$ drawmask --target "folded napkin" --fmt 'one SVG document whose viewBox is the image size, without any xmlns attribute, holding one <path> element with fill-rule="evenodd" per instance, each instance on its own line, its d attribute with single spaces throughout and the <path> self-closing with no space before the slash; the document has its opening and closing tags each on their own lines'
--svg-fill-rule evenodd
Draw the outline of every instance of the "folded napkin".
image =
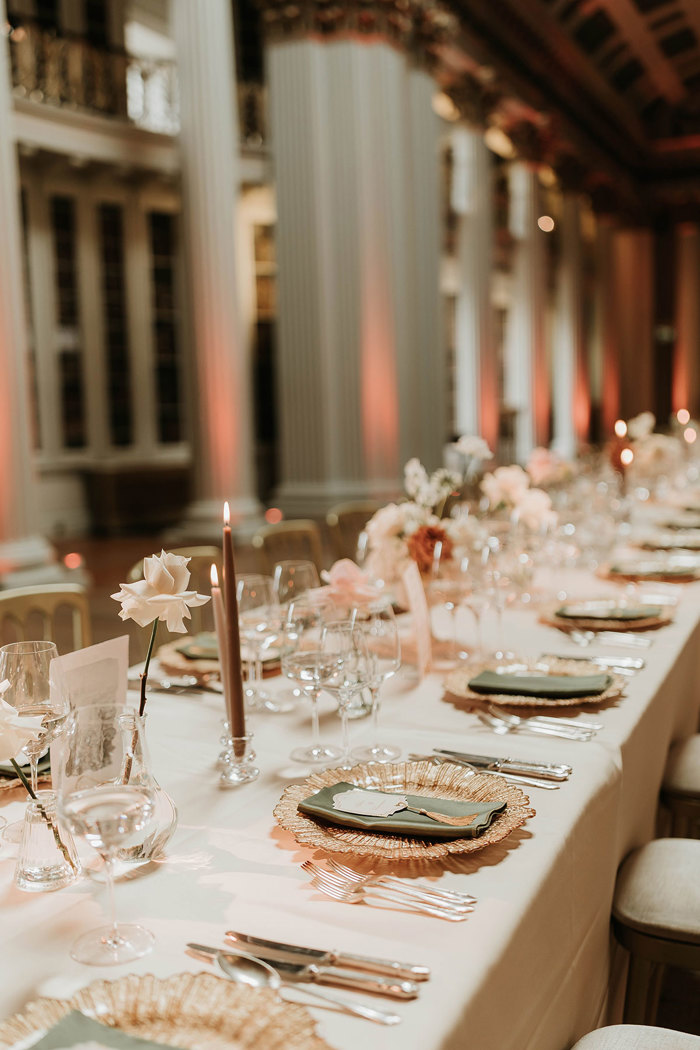
<svg viewBox="0 0 700 1050">
<path fill-rule="evenodd" d="M 12 764 L 8 763 L 0 763 L 0 778 L 6 778 L 13 779 L 17 778 L 17 774 Z M 39 759 L 37 769 L 40 776 L 50 772 L 50 756 L 48 752 Z M 30 780 L 30 770 L 28 761 L 23 760 L 17 762 Z"/>
<path fill-rule="evenodd" d="M 102 1024 L 75 1010 L 69 1013 L 52 1027 L 32 1046 L 31 1050 L 67 1050 L 72 1047 L 82 1047 L 89 1046 L 93 1049 L 99 1047 L 112 1048 L 116 1050 L 144 1050 L 151 1047 L 159 1047 L 167 1045 L 130 1035 L 118 1028 Z"/>
<path fill-rule="evenodd" d="M 637 564 L 612 564 L 609 571 L 613 575 L 633 575 L 652 579 L 657 578 L 686 577 L 694 575 L 696 571 L 695 566 L 681 565 L 665 565 L 641 563 Z"/>
<path fill-rule="evenodd" d="M 215 633 L 207 632 L 203 632 L 193 636 L 181 645 L 177 646 L 177 651 L 188 659 L 197 660 L 201 659 L 218 660 L 219 656 L 217 638 Z"/>
<path fill-rule="evenodd" d="M 584 603 L 563 606 L 556 610 L 556 617 L 575 619 L 592 619 L 629 621 L 641 619 L 656 618 L 660 616 L 662 611 L 660 606 L 647 605 L 643 606 L 613 606 L 606 608 L 602 605 L 589 608 Z"/>
<path fill-rule="evenodd" d="M 603 673 L 591 675 L 536 675 L 499 673 L 492 671 L 484 671 L 469 681 L 468 686 L 471 691 L 482 694 L 496 694 L 529 696 L 550 699 L 594 696 L 599 695 L 607 689 L 612 680 L 610 675 Z"/>
<path fill-rule="evenodd" d="M 370 831 L 440 839 L 477 837 L 487 829 L 496 817 L 506 809 L 506 802 L 478 802 L 470 800 L 453 800 L 402 793 L 410 805 L 457 817 L 475 814 L 473 822 L 465 827 L 457 827 L 441 824 L 424 815 L 404 810 L 387 817 L 377 817 L 343 812 L 334 808 L 333 801 L 335 795 L 344 790 L 351 790 L 355 785 L 343 782 L 328 786 L 298 804 L 298 809 L 304 814 L 331 824 Z"/>
</svg>

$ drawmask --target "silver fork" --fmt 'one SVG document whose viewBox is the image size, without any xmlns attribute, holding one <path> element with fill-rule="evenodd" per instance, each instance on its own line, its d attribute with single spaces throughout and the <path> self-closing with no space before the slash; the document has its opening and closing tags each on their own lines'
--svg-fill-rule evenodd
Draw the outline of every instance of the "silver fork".
<svg viewBox="0 0 700 1050">
<path fill-rule="evenodd" d="M 515 724 L 506 720 L 507 716 L 497 716 L 481 711 L 476 712 L 479 720 L 497 734 L 502 735 L 509 733 L 528 732 L 538 735 L 550 736 L 565 739 L 581 741 L 589 741 L 593 737 L 593 732 L 589 730 L 582 730 L 578 731 L 559 729 L 542 725 L 531 725 Z"/>
<path fill-rule="evenodd" d="M 307 861 L 302 864 L 302 868 L 312 875 L 312 884 L 326 895 L 334 899 L 349 903 L 362 903 L 373 900 L 388 901 L 401 905 L 408 910 L 453 922 L 467 920 L 469 912 L 458 912 L 449 907 L 424 904 L 395 891 L 376 887 L 370 887 L 352 883 L 316 866 L 311 862 Z"/>
<path fill-rule="evenodd" d="M 487 705 L 488 712 L 495 717 L 509 718 L 513 721 L 516 720 L 524 725 L 540 725 L 550 726 L 554 728 L 560 727 L 585 730 L 598 731 L 604 728 L 603 724 L 598 722 L 589 722 L 582 720 L 543 716 L 538 715 L 525 718 L 511 714 L 507 715 L 501 710 L 491 705 Z"/>
<path fill-rule="evenodd" d="M 358 884 L 382 886 L 413 896 L 417 899 L 421 899 L 451 906 L 456 910 L 473 910 L 471 906 L 476 903 L 476 898 L 472 896 L 435 888 L 423 883 L 410 883 L 395 877 L 384 875 L 364 875 L 330 858 L 326 862 L 331 870 L 347 880 Z"/>
</svg>

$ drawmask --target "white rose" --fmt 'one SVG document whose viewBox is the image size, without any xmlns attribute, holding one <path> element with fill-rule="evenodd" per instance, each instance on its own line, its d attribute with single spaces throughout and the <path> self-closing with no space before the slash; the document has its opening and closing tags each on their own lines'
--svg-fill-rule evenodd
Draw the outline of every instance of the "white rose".
<svg viewBox="0 0 700 1050">
<path fill-rule="evenodd" d="M 190 575 L 187 565 L 190 559 L 162 550 L 160 556 L 144 557 L 144 579 L 131 584 L 127 583 L 121 584 L 120 591 L 110 596 L 123 605 L 119 615 L 122 620 L 132 619 L 143 628 L 155 620 L 166 621 L 169 632 L 186 633 L 185 618 L 190 618 L 189 608 L 204 605 L 210 598 L 187 589 Z"/>
<path fill-rule="evenodd" d="M 377 510 L 365 527 L 368 537 L 370 547 L 378 545 L 384 538 L 400 534 L 404 529 L 405 515 L 399 505 L 391 503 Z"/>
<path fill-rule="evenodd" d="M 552 508 L 551 499 L 547 493 L 540 489 L 534 488 L 524 492 L 515 507 L 515 515 L 518 521 L 533 530 L 538 530 L 555 525 L 558 517 Z"/>
<path fill-rule="evenodd" d="M 530 482 L 528 475 L 522 468 L 516 465 L 497 468 L 493 473 L 486 474 L 481 483 L 482 490 L 489 500 L 492 507 L 496 507 L 502 503 L 508 506 L 515 506 L 527 490 Z"/>
</svg>

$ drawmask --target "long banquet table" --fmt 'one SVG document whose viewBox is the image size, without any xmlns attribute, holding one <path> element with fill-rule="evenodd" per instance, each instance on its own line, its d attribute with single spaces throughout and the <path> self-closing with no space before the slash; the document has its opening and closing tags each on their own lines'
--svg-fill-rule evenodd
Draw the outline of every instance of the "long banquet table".
<svg viewBox="0 0 700 1050">
<path fill-rule="evenodd" d="M 38 995 L 63 996 L 99 977 L 112 978 L 127 972 L 167 974 L 208 968 L 184 952 L 186 941 L 221 944 L 225 929 L 235 929 L 278 940 L 328 947 L 429 964 L 434 974 L 417 1001 L 386 1005 L 402 1014 L 403 1024 L 388 1029 L 326 1009 L 313 1009 L 323 1036 L 339 1050 L 362 1044 L 367 1049 L 563 1050 L 610 1015 L 611 973 L 621 969 L 610 939 L 609 918 L 616 871 L 625 854 L 654 835 L 657 795 L 670 741 L 696 731 L 700 702 L 700 583 L 675 589 L 680 600 L 674 623 L 654 635 L 645 669 L 628 682 L 625 698 L 599 712 L 605 728 L 589 743 L 524 735 L 500 737 L 483 728 L 474 716 L 443 700 L 441 676 L 433 673 L 418 683 L 406 669 L 388 686 L 381 717 L 386 730 L 408 751 L 427 752 L 438 746 L 572 764 L 574 775 L 558 791 L 527 789 L 537 814 L 503 844 L 419 873 L 478 897 L 476 912 L 465 922 L 452 924 L 429 917 L 327 900 L 311 887 L 299 865 L 313 854 L 276 826 L 271 810 L 292 774 L 289 750 L 308 736 L 308 711 L 252 718 L 261 777 L 236 791 L 218 789 L 215 768 L 222 700 L 209 692 L 149 695 L 148 730 L 154 773 L 176 800 L 180 824 L 163 860 L 144 876 L 118 882 L 118 917 L 144 922 L 158 937 L 153 953 L 133 964 L 100 970 L 80 966 L 68 957 L 74 937 L 104 920 L 105 890 L 86 880 L 54 894 L 22 894 L 13 884 L 15 847 L 0 846 L 0 1015 L 7 1015 Z M 539 624 L 531 610 L 506 613 L 505 634 L 509 647 L 523 654 L 584 652 L 554 629 Z M 578 572 L 556 582 L 577 596 L 615 592 L 615 588 Z M 327 700 L 321 726 L 325 735 L 338 734 L 337 718 Z M 368 723 L 352 724 L 353 743 L 368 735 Z M 10 820 L 21 815 L 20 800 L 1 808 Z M 631 649 L 597 648 L 598 653 L 630 653 Z M 273 690 L 288 683 L 271 680 Z"/>
</svg>

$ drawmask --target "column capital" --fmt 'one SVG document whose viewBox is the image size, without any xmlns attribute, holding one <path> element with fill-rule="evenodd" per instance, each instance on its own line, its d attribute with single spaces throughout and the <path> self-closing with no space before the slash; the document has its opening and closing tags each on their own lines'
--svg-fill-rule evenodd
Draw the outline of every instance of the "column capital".
<svg viewBox="0 0 700 1050">
<path fill-rule="evenodd" d="M 536 123 L 531 120 L 521 119 L 503 128 L 511 140 L 516 151 L 518 159 L 536 166 L 551 163 L 554 146 L 554 137 L 548 124 L 542 123 Z"/>
<path fill-rule="evenodd" d="M 459 25 L 457 17 L 437 0 L 349 0 L 343 3 L 331 0 L 258 0 L 264 31 L 268 40 L 277 41 L 312 37 L 328 39 L 353 37 L 357 39 L 380 39 L 412 54 L 420 60 L 432 63 L 435 49 L 446 40 L 454 37 Z"/>
<path fill-rule="evenodd" d="M 491 116 L 498 108 L 502 100 L 502 94 L 492 81 L 484 81 L 470 74 L 465 74 L 444 90 L 456 107 L 463 121 L 472 126 L 481 129 L 485 129 Z"/>
</svg>

